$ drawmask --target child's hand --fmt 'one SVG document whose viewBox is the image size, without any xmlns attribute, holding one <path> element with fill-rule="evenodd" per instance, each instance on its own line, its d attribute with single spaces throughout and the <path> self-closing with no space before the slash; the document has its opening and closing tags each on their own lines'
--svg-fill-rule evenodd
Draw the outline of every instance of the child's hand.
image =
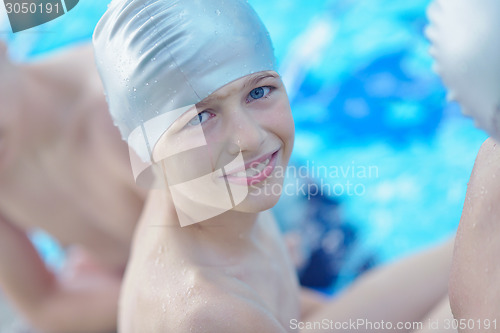
<svg viewBox="0 0 500 333">
<path fill-rule="evenodd" d="M 114 271 L 102 265 L 84 249 L 78 246 L 72 246 L 67 254 L 66 260 L 60 275 L 60 279 L 70 284 L 76 282 L 77 284 L 84 283 L 87 281 L 99 281 L 103 282 L 110 281 L 121 281 L 122 271 Z"/>
<path fill-rule="evenodd" d="M 500 328 L 500 268 L 498 264 L 500 255 L 500 146 L 492 139 L 488 139 L 482 146 L 475 163 L 468 186 L 464 207 L 456 239 L 452 271 L 450 282 L 450 301 L 455 318 L 464 320 L 470 323 L 475 322 L 472 327 L 467 327 L 461 332 L 497 332 Z M 496 319 L 496 327 L 494 327 L 492 321 Z M 490 328 L 486 327 L 490 322 Z"/>
</svg>

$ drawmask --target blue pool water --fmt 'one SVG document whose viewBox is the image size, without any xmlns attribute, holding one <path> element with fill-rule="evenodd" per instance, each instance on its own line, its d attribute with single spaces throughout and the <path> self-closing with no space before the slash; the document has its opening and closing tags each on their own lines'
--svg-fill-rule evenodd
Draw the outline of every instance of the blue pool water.
<svg viewBox="0 0 500 333">
<path fill-rule="evenodd" d="M 285 1 L 249 0 L 270 31 L 290 97 L 296 125 L 296 141 L 291 164 L 296 167 L 306 166 L 307 172 L 289 179 L 291 193 L 285 194 L 275 210 L 284 231 L 299 230 L 306 240 L 300 245 L 307 256 L 314 254 L 312 261 L 319 263 L 334 263 L 335 281 L 326 279 L 331 290 L 343 287 L 367 267 L 387 262 L 439 241 L 453 234 L 459 222 L 468 179 L 478 150 L 486 135 L 460 114 L 459 106 L 445 102 L 445 90 L 439 79 L 431 70 L 432 61 L 428 53 L 429 45 L 423 34 L 426 23 L 425 11 L 430 0 L 393 1 L 389 0 L 356 1 L 352 0 Z M 71 43 L 88 40 L 99 17 L 106 10 L 106 1 L 81 0 L 77 7 L 62 17 L 30 31 L 14 35 L 3 33 L 0 38 L 9 39 L 11 56 L 20 60 L 32 58 Z M 305 183 L 322 185 L 325 190 L 332 190 L 323 198 L 308 198 L 295 190 Z M 303 271 L 304 281 L 312 273 Z M 319 275 L 329 273 L 311 270 Z"/>
</svg>

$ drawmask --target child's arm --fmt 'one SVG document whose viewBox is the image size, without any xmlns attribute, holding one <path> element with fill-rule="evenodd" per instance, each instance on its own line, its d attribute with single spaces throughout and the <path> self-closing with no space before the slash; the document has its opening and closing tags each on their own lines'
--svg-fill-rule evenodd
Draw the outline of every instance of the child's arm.
<svg viewBox="0 0 500 333">
<path fill-rule="evenodd" d="M 500 268 L 499 263 L 500 249 L 500 146 L 492 139 L 488 139 L 482 145 L 477 157 L 469 182 L 455 246 L 450 283 L 450 300 L 454 316 L 459 320 L 476 324 L 461 332 L 498 332 L 500 328 Z M 487 327 L 489 321 L 491 327 Z"/>
<path fill-rule="evenodd" d="M 92 43 L 84 43 L 77 45 L 73 45 L 51 53 L 41 58 L 34 61 L 21 64 L 18 65 L 28 70 L 33 77 L 43 82 L 47 82 L 57 89 L 58 99 L 54 99 L 55 104 L 56 102 L 67 103 L 67 99 L 73 99 L 90 85 L 96 85 L 101 90 L 99 94 L 103 95 L 102 85 L 95 64 Z"/>
<path fill-rule="evenodd" d="M 329 301 L 328 297 L 312 289 L 304 288 L 306 287 L 301 287 L 300 292 L 301 317 L 302 318 L 307 318 L 315 313 L 326 305 Z"/>
<path fill-rule="evenodd" d="M 69 284 L 60 281 L 48 270 L 24 232 L 9 223 L 0 216 L 0 286 L 6 295 L 28 320 L 35 327 L 43 332 L 62 332 L 66 333 L 79 332 L 85 333 L 98 332 L 110 332 L 116 328 L 116 316 L 118 295 L 121 282 L 119 278 L 101 277 L 94 279 L 88 279 L 85 284 L 77 285 L 73 282 Z"/>
<path fill-rule="evenodd" d="M 325 318 L 339 322 L 347 322 L 359 319 L 372 322 L 393 322 L 395 327 L 397 322 L 415 322 L 423 320 L 429 312 L 433 310 L 443 298 L 447 296 L 448 281 L 453 245 L 453 239 L 440 246 L 421 252 L 392 264 L 377 268 L 363 276 L 344 292 L 334 299 L 330 303 L 304 319 L 304 321 L 320 321 Z M 408 332 L 408 330 L 394 330 L 394 332 Z M 358 332 L 365 332 L 361 328 Z"/>
<path fill-rule="evenodd" d="M 0 40 L 0 179 L 5 176 L 8 168 L 17 159 L 24 155 L 33 154 L 33 148 L 37 148 L 47 143 L 48 139 L 58 135 L 61 142 L 66 139 L 63 135 L 67 135 L 60 127 L 64 129 L 71 125 L 70 121 L 75 118 L 80 120 L 82 124 L 87 125 L 77 112 L 89 115 L 90 107 L 94 106 L 96 100 L 104 100 L 103 89 L 95 66 L 92 48 L 90 44 L 73 47 L 57 52 L 46 58 L 32 62 L 19 64 L 13 63 L 7 55 L 7 46 Z M 103 103 L 101 114 L 106 114 L 107 106 Z"/>
</svg>

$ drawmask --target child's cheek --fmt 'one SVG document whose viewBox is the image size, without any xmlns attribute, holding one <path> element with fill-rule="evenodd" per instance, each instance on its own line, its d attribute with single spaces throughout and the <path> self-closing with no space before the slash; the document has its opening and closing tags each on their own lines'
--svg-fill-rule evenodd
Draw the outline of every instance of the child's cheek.
<svg viewBox="0 0 500 333">
<path fill-rule="evenodd" d="M 294 136 L 295 132 L 295 128 L 293 119 L 288 99 L 283 98 L 274 105 L 273 110 L 270 114 L 269 118 L 270 124 L 270 128 L 276 135 L 282 139 L 285 144 L 289 145 L 293 145 Z"/>
</svg>

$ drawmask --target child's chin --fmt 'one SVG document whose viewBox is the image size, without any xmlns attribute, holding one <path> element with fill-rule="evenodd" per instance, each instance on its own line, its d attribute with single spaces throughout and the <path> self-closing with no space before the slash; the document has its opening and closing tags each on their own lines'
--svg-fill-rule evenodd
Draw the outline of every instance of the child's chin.
<svg viewBox="0 0 500 333">
<path fill-rule="evenodd" d="M 280 197 L 280 194 L 266 194 L 262 193 L 258 194 L 259 195 L 250 192 L 246 198 L 246 199 L 234 208 L 234 211 L 242 212 L 247 213 L 256 213 L 264 211 L 270 209 L 276 205 Z"/>
</svg>

